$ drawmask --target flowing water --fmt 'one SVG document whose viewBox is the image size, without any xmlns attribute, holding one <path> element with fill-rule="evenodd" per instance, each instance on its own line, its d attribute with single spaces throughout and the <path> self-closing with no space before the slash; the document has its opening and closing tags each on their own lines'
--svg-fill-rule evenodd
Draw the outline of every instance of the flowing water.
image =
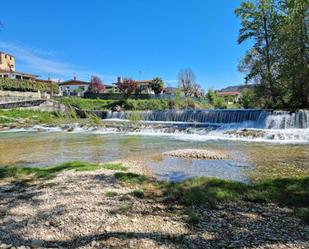
<svg viewBox="0 0 309 249">
<path fill-rule="evenodd" d="M 255 179 L 309 175 L 309 112 L 302 110 L 295 113 L 281 112 L 275 112 L 267 110 L 236 110 L 214 111 L 202 110 L 196 111 L 149 111 L 139 113 L 143 122 L 128 122 L 124 120 L 129 118 L 130 113 L 108 113 L 104 128 L 83 128 L 76 126 L 73 132 L 68 132 L 58 127 L 34 127 L 27 129 L 4 132 L 0 132 L 0 165 L 20 165 L 43 166 L 74 160 L 98 162 L 106 162 L 116 160 L 126 160 L 130 159 L 140 161 L 150 168 L 159 179 L 178 181 L 195 176 L 209 176 L 246 182 Z M 199 160 L 185 159 L 163 156 L 162 153 L 167 151 L 188 148 L 217 150 L 224 151 L 230 155 L 230 160 Z M 114 122 L 121 118 L 122 122 Z"/>
</svg>

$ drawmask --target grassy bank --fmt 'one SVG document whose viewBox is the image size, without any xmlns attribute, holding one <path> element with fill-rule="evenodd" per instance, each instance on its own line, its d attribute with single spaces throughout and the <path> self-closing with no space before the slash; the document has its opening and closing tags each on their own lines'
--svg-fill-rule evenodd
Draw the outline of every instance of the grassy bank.
<svg viewBox="0 0 309 249">
<path fill-rule="evenodd" d="M 58 121 L 62 119 L 63 118 L 60 114 L 47 112 L 38 111 L 34 110 L 16 109 L 11 109 L 9 110 L 0 110 L 0 124 L 9 124 L 14 123 L 27 124 L 31 125 L 32 124 L 37 124 L 44 123 L 46 124 Z"/>
<path fill-rule="evenodd" d="M 170 100 L 166 99 L 142 99 L 138 100 L 134 99 L 122 100 L 113 100 L 91 99 L 86 99 L 74 97 L 65 97 L 57 99 L 62 103 L 69 106 L 73 106 L 83 110 L 102 110 L 111 109 L 116 106 L 122 106 L 126 110 L 156 110 L 179 109 L 196 109 L 201 108 L 208 109 L 213 107 L 206 102 L 202 100 L 185 99 L 174 99 Z"/>
<path fill-rule="evenodd" d="M 249 184 L 213 178 L 199 177 L 187 180 L 181 183 L 174 183 L 162 182 L 150 177 L 129 172 L 124 172 L 128 169 L 121 164 L 107 163 L 104 164 L 74 161 L 47 167 L 20 167 L 10 166 L 0 167 L 0 180 L 8 179 L 15 180 L 41 180 L 53 178 L 59 173 L 69 170 L 80 171 L 89 171 L 101 169 L 113 170 L 120 171 L 113 175 L 121 184 L 133 186 L 138 190 L 133 195 L 139 198 L 147 198 L 171 205 L 181 205 L 187 212 L 190 222 L 198 223 L 198 210 L 203 210 L 203 208 L 214 209 L 221 203 L 229 202 L 242 204 L 240 202 L 260 203 L 273 203 L 282 207 L 288 207 L 293 210 L 293 214 L 301 218 L 304 222 L 309 223 L 309 177 L 296 177 L 266 180 L 262 180 Z"/>
<path fill-rule="evenodd" d="M 70 170 L 79 171 L 91 171 L 100 169 L 117 170 L 121 171 L 125 171 L 128 169 L 119 163 L 115 164 L 116 163 L 104 163 L 106 164 L 98 163 L 82 162 L 76 161 L 68 162 L 53 166 L 43 167 L 26 167 L 8 166 L 0 167 L 0 180 L 9 178 L 13 179 L 17 179 L 28 178 L 32 180 L 45 179 L 49 179 L 55 177 L 59 173 Z"/>
<path fill-rule="evenodd" d="M 153 198 L 156 192 L 158 198 L 164 198 L 165 202 L 173 204 L 180 204 L 190 208 L 189 217 L 191 214 L 193 219 L 195 215 L 193 209 L 206 207 L 207 208 L 215 209 L 217 205 L 223 202 L 242 202 L 240 201 L 255 203 L 274 203 L 282 207 L 288 207 L 294 210 L 294 214 L 309 224 L 309 177 L 287 178 L 259 181 L 249 184 L 212 178 L 200 177 L 187 180 L 181 183 L 171 183 L 159 182 L 145 176 L 129 173 L 116 173 L 115 176 L 118 180 L 126 184 L 134 184 L 139 185 L 139 188 L 144 190 L 146 197 Z"/>
</svg>

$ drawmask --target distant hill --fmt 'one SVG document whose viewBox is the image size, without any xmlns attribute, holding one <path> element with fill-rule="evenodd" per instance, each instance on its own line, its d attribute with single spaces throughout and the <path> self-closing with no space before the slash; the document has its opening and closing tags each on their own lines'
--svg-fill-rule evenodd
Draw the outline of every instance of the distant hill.
<svg viewBox="0 0 309 249">
<path fill-rule="evenodd" d="M 229 86 L 220 90 L 217 91 L 219 92 L 242 92 L 244 88 L 253 89 L 255 85 L 256 84 L 251 84 L 249 85 L 243 85 Z"/>
</svg>

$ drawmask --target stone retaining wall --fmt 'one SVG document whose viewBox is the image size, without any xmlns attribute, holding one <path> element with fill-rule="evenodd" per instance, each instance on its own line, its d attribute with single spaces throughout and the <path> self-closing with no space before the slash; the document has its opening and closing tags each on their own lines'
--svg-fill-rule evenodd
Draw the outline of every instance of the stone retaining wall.
<svg viewBox="0 0 309 249">
<path fill-rule="evenodd" d="M 29 101 L 41 99 L 50 99 L 50 95 L 44 92 L 42 94 L 40 91 L 36 92 L 30 92 L 12 91 L 8 91 L 0 90 L 0 104 L 18 102 Z"/>
</svg>

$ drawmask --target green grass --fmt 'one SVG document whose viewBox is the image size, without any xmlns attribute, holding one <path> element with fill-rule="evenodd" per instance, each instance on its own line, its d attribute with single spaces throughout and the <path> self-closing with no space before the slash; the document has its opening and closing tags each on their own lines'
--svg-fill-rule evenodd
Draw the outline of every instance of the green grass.
<svg viewBox="0 0 309 249">
<path fill-rule="evenodd" d="M 198 100 L 188 99 L 185 100 L 181 99 L 170 100 L 166 99 L 138 99 L 116 100 L 94 99 L 88 99 L 73 97 L 64 97 L 62 98 L 58 98 L 58 101 L 68 106 L 73 106 L 85 111 L 96 110 L 107 110 L 111 109 L 116 106 L 122 106 L 126 110 L 134 110 L 138 111 L 145 110 L 156 110 L 179 109 L 186 109 L 191 108 L 195 109 L 200 108 L 214 108 L 206 102 L 202 100 Z"/>
<path fill-rule="evenodd" d="M 22 119 L 27 123 L 31 124 L 32 123 L 50 123 L 60 119 L 62 118 L 57 114 L 55 113 L 46 112 L 31 110 L 11 109 L 9 110 L 0 110 L 0 124 L 14 123 Z"/>
<path fill-rule="evenodd" d="M 167 203 L 178 203 L 188 207 L 197 207 L 216 208 L 217 204 L 221 202 L 233 202 L 244 201 L 256 203 L 274 203 L 283 207 L 289 207 L 295 210 L 295 214 L 306 222 L 309 222 L 309 177 L 300 177 L 288 178 L 270 179 L 262 181 L 257 181 L 251 184 L 247 184 L 238 182 L 213 178 L 199 177 L 187 180 L 181 183 L 169 183 L 156 181 L 145 176 L 129 173 L 116 173 L 115 175 L 118 180 L 127 183 L 133 183 L 141 185 L 144 189 L 151 185 L 153 189 L 160 189 L 162 196 Z"/>
<path fill-rule="evenodd" d="M 53 166 L 43 167 L 28 167 L 8 166 L 0 167 L 0 179 L 11 178 L 17 179 L 23 177 L 30 177 L 33 179 L 47 179 L 55 177 L 58 173 L 69 170 L 82 171 L 91 171 L 100 169 L 117 170 L 124 171 L 128 169 L 121 164 L 115 164 L 109 163 L 103 164 L 84 162 L 75 161 L 71 162 L 68 162 Z"/>
<path fill-rule="evenodd" d="M 110 198 L 113 197 L 117 196 L 118 194 L 118 193 L 113 191 L 109 191 L 105 193 L 105 196 Z"/>
<path fill-rule="evenodd" d="M 143 189 L 136 189 L 138 190 L 134 190 L 134 191 L 130 193 L 131 195 L 137 198 L 142 199 L 145 197 L 145 194 Z"/>
<path fill-rule="evenodd" d="M 191 211 L 188 211 L 187 216 L 187 223 L 194 225 L 198 224 L 199 222 L 200 224 L 200 219 L 201 219 L 199 214 Z"/>
<path fill-rule="evenodd" d="M 150 180 L 149 178 L 143 175 L 141 175 L 133 173 L 129 173 L 117 172 L 116 174 L 115 172 L 115 177 L 120 181 L 127 183 L 141 184 L 145 183 Z"/>
</svg>

